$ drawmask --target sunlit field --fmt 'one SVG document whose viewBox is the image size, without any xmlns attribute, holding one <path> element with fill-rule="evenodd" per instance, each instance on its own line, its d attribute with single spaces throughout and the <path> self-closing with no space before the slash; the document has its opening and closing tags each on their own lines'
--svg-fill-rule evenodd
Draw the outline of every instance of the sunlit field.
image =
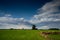
<svg viewBox="0 0 60 40">
<path fill-rule="evenodd" d="M 0 40 L 48 40 L 42 36 L 40 35 L 40 33 L 45 31 L 45 32 L 52 31 L 53 32 L 53 31 L 58 31 L 58 30 L 53 30 L 53 31 L 52 30 L 0 30 Z M 60 35 L 49 35 L 49 38 L 52 38 L 53 40 L 60 40 Z M 60 31 L 60 30 L 59 31 Z"/>
</svg>

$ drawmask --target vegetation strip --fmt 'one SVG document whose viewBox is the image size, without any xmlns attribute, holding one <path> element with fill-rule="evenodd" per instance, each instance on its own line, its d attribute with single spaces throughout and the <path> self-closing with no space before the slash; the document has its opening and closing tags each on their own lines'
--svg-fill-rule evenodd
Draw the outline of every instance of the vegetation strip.
<svg viewBox="0 0 60 40">
<path fill-rule="evenodd" d="M 42 37 L 43 36 L 48 40 L 56 40 L 51 38 L 48 36 L 51 35 L 51 34 L 54 35 L 60 35 L 60 32 L 41 32 Z"/>
</svg>

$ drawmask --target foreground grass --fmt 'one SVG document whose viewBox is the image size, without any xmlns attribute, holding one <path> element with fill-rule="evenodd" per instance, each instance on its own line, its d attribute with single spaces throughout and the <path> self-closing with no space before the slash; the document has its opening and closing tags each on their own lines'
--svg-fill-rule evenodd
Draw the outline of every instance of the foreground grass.
<svg viewBox="0 0 60 40">
<path fill-rule="evenodd" d="M 38 30 L 0 30 L 0 40 L 46 40 L 40 35 L 39 34 L 40 31 Z"/>
<path fill-rule="evenodd" d="M 58 30 L 0 30 L 0 40 L 47 40 L 39 34 L 41 33 L 39 32 L 55 32 L 53 31 L 57 32 Z M 60 40 L 60 35 L 49 35 L 49 38 L 52 38 L 54 40 Z M 59 31 L 60 31 L 60 30 L 59 30 Z"/>
</svg>

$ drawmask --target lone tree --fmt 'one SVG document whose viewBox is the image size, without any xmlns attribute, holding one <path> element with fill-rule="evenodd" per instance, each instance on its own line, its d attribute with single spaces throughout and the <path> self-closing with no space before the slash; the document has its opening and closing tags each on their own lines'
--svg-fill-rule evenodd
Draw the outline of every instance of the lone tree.
<svg viewBox="0 0 60 40">
<path fill-rule="evenodd" d="M 32 25 L 32 30 L 37 30 L 37 29 L 35 25 Z"/>
</svg>

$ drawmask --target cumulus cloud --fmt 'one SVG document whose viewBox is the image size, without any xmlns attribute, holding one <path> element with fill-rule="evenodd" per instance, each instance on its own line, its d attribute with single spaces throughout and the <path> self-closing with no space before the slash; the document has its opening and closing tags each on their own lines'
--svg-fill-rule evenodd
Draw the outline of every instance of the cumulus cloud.
<svg viewBox="0 0 60 40">
<path fill-rule="evenodd" d="M 46 27 L 50 27 L 48 28 L 53 27 L 55 27 L 60 28 L 60 24 L 59 26 L 60 22 L 60 0 L 53 0 L 53 1 L 46 3 L 43 7 L 39 8 L 37 13 L 39 14 L 33 16 L 33 18 L 29 21 L 33 24 L 37 24 L 41 25 L 41 23 L 49 23 L 41 26 L 43 27 L 41 28 Z M 56 23 L 57 23 L 57 24 L 56 25 Z"/>
<path fill-rule="evenodd" d="M 6 14 L 3 16 L 7 17 L 11 17 L 11 14 Z"/>
<path fill-rule="evenodd" d="M 17 29 L 24 29 L 22 28 L 27 29 L 31 29 L 31 27 L 27 25 L 23 24 L 11 24 L 7 23 L 4 23 L 0 24 L 0 27 L 1 25 L 0 29 L 8 29 L 12 28 Z"/>
<path fill-rule="evenodd" d="M 49 29 L 49 27 L 47 26 L 44 26 L 40 27 L 37 28 L 41 29 Z"/>
<path fill-rule="evenodd" d="M 24 28 L 25 29 L 31 29 L 31 23 L 30 23 L 26 20 L 23 18 L 16 18 L 10 17 L 11 15 L 6 14 L 5 16 L 1 17 L 0 18 L 0 29 L 7 29 L 11 28 L 20 29 Z"/>
</svg>

